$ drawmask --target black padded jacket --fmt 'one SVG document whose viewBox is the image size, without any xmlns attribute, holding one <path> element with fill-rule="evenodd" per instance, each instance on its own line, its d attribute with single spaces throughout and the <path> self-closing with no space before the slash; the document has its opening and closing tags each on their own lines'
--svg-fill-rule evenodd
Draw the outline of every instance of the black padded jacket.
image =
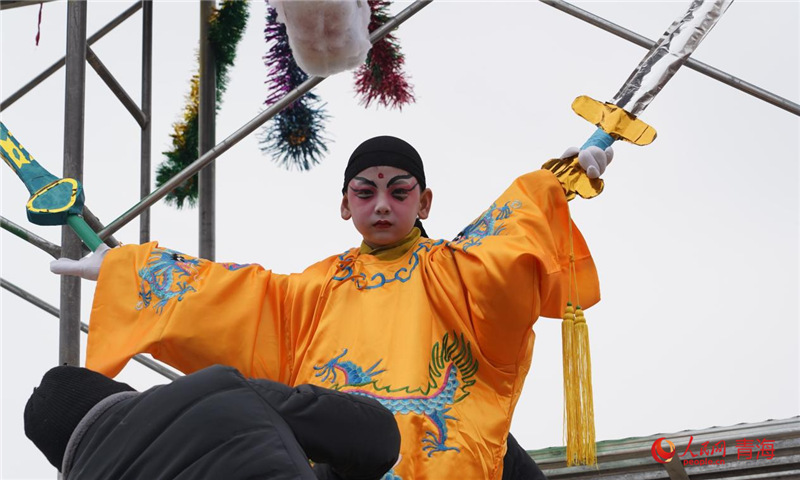
<svg viewBox="0 0 800 480">
<path fill-rule="evenodd" d="M 87 414 L 72 434 L 66 451 L 62 470 L 64 479 L 148 479 L 341 479 L 364 480 L 378 479 L 396 463 L 401 439 L 392 413 L 373 400 L 309 385 L 294 388 L 267 380 L 246 379 L 234 368 L 214 366 L 143 392 L 123 392 L 105 398 Z M 312 471 L 308 458 L 317 463 Z"/>
</svg>

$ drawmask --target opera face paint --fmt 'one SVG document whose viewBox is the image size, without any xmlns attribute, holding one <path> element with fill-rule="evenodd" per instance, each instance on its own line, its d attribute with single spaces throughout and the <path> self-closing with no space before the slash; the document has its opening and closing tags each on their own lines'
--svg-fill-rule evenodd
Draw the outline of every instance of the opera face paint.
<svg viewBox="0 0 800 480">
<path fill-rule="evenodd" d="M 356 228 L 369 246 L 373 248 L 393 244 L 403 239 L 412 229 L 417 217 L 426 218 L 430 202 L 430 191 L 420 192 L 417 179 L 404 170 L 386 166 L 377 166 L 365 169 L 355 176 L 350 182 L 342 202 L 342 217 L 346 220 L 352 218 Z"/>
</svg>

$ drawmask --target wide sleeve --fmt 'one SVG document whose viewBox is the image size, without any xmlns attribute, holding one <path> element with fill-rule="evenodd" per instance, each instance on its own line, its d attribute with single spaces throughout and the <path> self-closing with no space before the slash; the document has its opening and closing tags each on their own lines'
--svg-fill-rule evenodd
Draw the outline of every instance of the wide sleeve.
<svg viewBox="0 0 800 480">
<path fill-rule="evenodd" d="M 568 301 L 586 308 L 599 301 L 599 286 L 595 266 L 583 237 L 571 220 L 564 192 L 556 178 L 548 171 L 540 170 L 520 177 L 479 217 L 463 231 L 450 245 L 459 281 L 467 296 L 471 325 L 482 348 L 499 362 L 513 362 L 518 350 L 512 347 L 527 338 L 532 325 L 539 316 L 559 318 Z"/>
<path fill-rule="evenodd" d="M 217 263 L 184 255 L 151 242 L 147 244 L 124 246 L 110 251 L 104 261 L 99 276 L 91 314 L 86 367 L 114 377 L 134 354 L 145 352 L 187 374 L 214 364 L 231 365 L 247 375 L 286 381 L 291 368 L 292 350 L 294 344 L 292 323 L 303 323 L 303 318 L 288 319 L 286 312 L 292 301 L 287 298 L 287 290 L 303 290 L 290 284 L 298 282 L 300 277 L 275 274 L 259 266 Z"/>
</svg>

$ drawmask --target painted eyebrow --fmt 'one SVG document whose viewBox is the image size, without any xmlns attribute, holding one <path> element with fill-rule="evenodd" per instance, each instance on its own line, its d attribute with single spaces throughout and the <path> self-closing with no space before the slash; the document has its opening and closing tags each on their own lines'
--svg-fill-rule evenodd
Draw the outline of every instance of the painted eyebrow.
<svg viewBox="0 0 800 480">
<path fill-rule="evenodd" d="M 374 182 L 370 180 L 363 177 L 356 176 L 354 179 L 363 183 L 370 185 L 376 188 L 377 188 L 377 184 Z"/>
<path fill-rule="evenodd" d="M 396 176 L 389 180 L 388 184 L 387 182 L 387 187 L 388 187 L 394 184 L 395 182 L 405 180 L 412 178 L 414 178 L 413 175 L 409 174 L 407 175 L 400 175 Z"/>
</svg>

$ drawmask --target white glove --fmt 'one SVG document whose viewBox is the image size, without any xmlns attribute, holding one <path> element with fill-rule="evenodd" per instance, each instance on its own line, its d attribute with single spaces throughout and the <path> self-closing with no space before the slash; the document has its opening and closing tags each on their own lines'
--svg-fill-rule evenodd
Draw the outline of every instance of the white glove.
<svg viewBox="0 0 800 480">
<path fill-rule="evenodd" d="M 604 172 L 608 165 L 612 161 L 614 154 L 612 147 L 607 147 L 605 151 L 595 146 L 591 146 L 586 149 L 580 150 L 576 147 L 569 147 L 560 158 L 564 159 L 573 156 L 577 154 L 579 162 L 589 178 L 594 179 L 599 178 Z"/>
<path fill-rule="evenodd" d="M 51 262 L 50 267 L 51 272 L 55 274 L 77 276 L 87 280 L 91 280 L 96 281 L 99 275 L 101 265 L 106 254 L 111 249 L 105 244 L 101 244 L 93 253 L 79 260 L 75 260 L 66 258 L 60 258 Z"/>
</svg>

